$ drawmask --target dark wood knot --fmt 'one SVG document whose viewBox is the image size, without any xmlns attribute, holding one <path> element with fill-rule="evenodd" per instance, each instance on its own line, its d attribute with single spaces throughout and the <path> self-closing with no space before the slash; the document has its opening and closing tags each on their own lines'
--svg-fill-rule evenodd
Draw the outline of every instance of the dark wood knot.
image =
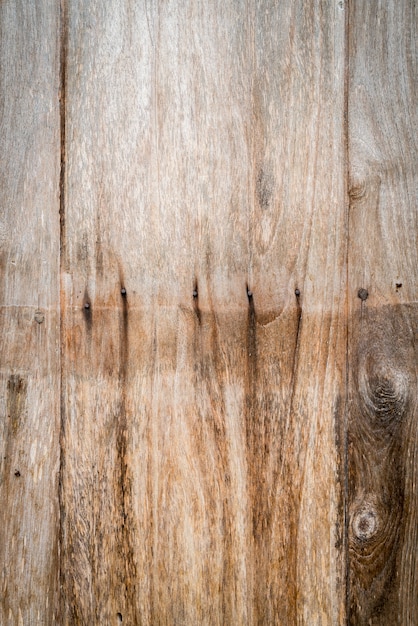
<svg viewBox="0 0 418 626">
<path fill-rule="evenodd" d="M 407 408 L 409 382 L 407 374 L 400 370 L 390 366 L 386 361 L 382 354 L 381 361 L 379 357 L 375 357 L 369 360 L 365 368 L 365 379 L 360 386 L 363 398 L 367 407 L 381 423 L 395 423 L 401 420 Z"/>
</svg>

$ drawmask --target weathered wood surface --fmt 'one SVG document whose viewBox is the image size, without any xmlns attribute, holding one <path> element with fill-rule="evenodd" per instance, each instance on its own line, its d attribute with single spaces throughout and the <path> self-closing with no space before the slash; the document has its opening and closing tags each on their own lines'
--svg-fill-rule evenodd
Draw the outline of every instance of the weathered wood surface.
<svg viewBox="0 0 418 626">
<path fill-rule="evenodd" d="M 417 281 L 416 70 L 416 10 L 412 0 L 287 2 L 83 0 L 42 1 L 36 3 L 0 2 L 1 254 L 1 477 L 0 490 L 1 624 L 242 624 L 418 624 L 416 374 Z"/>
<path fill-rule="evenodd" d="M 60 411 L 59 330 L 59 189 L 60 152 L 59 133 L 60 125 L 58 95 L 59 85 L 59 15 L 56 3 L 40 0 L 34 3 L 17 0 L 5 0 L 0 3 L 0 271 L 1 280 L 0 301 L 0 524 L 0 621 L 1 625 L 53 624 L 57 609 L 59 573 L 58 551 L 59 521 L 58 488 Z"/>
<path fill-rule="evenodd" d="M 65 353 L 65 420 L 63 488 L 64 536 L 62 559 L 65 623 L 113 623 L 119 614 L 129 624 L 185 624 L 338 623 L 344 616 L 343 487 L 338 446 L 344 402 L 346 218 L 344 144 L 344 12 L 332 1 L 320 8 L 302 3 L 174 2 L 170 3 L 80 2 L 69 1 L 66 88 L 65 301 L 63 305 Z"/>
<path fill-rule="evenodd" d="M 349 259 L 349 389 L 350 395 L 348 429 L 350 624 L 418 624 L 418 555 L 417 551 L 418 515 L 417 362 L 418 295 L 417 142 L 418 133 L 417 48 L 417 9 L 414 2 L 403 0 L 399 2 L 372 3 L 350 2 L 349 57 L 349 108 L 348 113 L 350 172 Z"/>
</svg>

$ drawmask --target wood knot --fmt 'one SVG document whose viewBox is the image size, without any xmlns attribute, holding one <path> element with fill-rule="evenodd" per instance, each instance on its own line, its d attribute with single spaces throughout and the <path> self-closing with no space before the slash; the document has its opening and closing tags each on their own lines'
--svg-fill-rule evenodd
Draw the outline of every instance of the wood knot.
<svg viewBox="0 0 418 626">
<path fill-rule="evenodd" d="M 353 534 L 357 541 L 362 542 L 369 541 L 377 532 L 379 524 L 378 523 L 378 518 L 376 512 L 373 507 L 369 506 L 360 508 L 354 515 L 352 522 L 352 528 Z"/>
<path fill-rule="evenodd" d="M 382 357 L 382 363 L 376 363 L 375 359 L 371 360 L 366 364 L 365 371 L 366 381 L 361 385 L 363 398 L 366 404 L 380 421 L 393 423 L 399 421 L 402 417 L 406 409 L 408 398 L 408 378 L 406 374 L 399 370 L 391 367 L 388 363 L 384 362 Z"/>
<path fill-rule="evenodd" d="M 366 193 L 366 182 L 363 180 L 356 180 L 358 181 L 353 181 L 353 182 L 349 189 L 349 196 L 351 200 L 358 200 L 364 197 Z"/>
<path fill-rule="evenodd" d="M 35 313 L 34 317 L 35 321 L 39 324 L 43 323 L 45 318 L 44 314 L 41 310 L 37 310 Z"/>
</svg>

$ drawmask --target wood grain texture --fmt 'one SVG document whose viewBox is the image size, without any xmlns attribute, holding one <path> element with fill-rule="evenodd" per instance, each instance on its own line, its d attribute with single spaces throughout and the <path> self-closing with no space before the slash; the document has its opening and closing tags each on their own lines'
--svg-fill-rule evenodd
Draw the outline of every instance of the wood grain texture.
<svg viewBox="0 0 418 626">
<path fill-rule="evenodd" d="M 67 53 L 64 301 L 65 381 L 62 578 L 64 623 L 199 624 L 338 623 L 344 616 L 342 494 L 339 442 L 343 414 L 345 333 L 345 221 L 343 120 L 344 104 L 344 12 L 332 1 L 322 5 L 218 2 L 92 2 L 68 1 L 68 44 Z"/>
<path fill-rule="evenodd" d="M 58 504 L 59 433 L 59 132 L 60 127 L 58 98 L 59 80 L 58 50 L 59 38 L 59 18 L 56 3 L 42 0 L 35 3 L 6 0 L 0 3 L 0 223 L 0 331 L 1 353 L 0 380 L 0 623 L 6 625 L 56 623 L 59 573 L 58 552 L 59 509 Z"/>
<path fill-rule="evenodd" d="M 35 3 L 5 0 L 0 3 L 0 274 L 3 282 L 0 297 L 0 496 L 1 624 L 228 625 L 418 624 L 417 493 L 417 266 L 417 10 L 412 0 L 351 1 L 199 0 L 41 0 Z"/>
<path fill-rule="evenodd" d="M 261 2 L 254 11 L 252 111 L 252 198 L 250 237 L 250 284 L 254 295 L 256 360 L 251 371 L 250 416 L 251 447 L 249 451 L 251 507 L 261 522 L 255 529 L 254 562 L 254 623 L 305 624 L 338 623 L 344 617 L 343 528 L 340 524 L 343 485 L 339 471 L 339 436 L 342 426 L 344 387 L 345 299 L 345 217 L 343 112 L 344 108 L 344 56 L 345 14 L 336 3 L 288 3 Z"/>
<path fill-rule="evenodd" d="M 417 234 L 417 94 L 417 16 L 415 3 L 405 0 L 400 2 L 366 3 L 350 2 L 349 147 L 350 166 L 349 279 L 349 379 L 350 402 L 348 428 L 349 456 L 349 526 L 350 624 L 414 624 L 418 622 L 417 579 L 417 418 L 417 277 L 418 257 Z"/>
</svg>

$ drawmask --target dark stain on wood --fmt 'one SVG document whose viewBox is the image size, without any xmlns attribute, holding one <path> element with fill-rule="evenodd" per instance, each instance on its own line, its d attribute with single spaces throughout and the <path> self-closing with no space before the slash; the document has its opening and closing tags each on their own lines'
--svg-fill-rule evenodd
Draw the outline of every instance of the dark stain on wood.
<svg viewBox="0 0 418 626">
<path fill-rule="evenodd" d="M 103 278 L 104 272 L 104 254 L 103 250 L 102 233 L 103 231 L 101 223 L 100 212 L 99 210 L 96 216 L 95 239 L 95 270 L 97 275 L 101 278 Z"/>
<path fill-rule="evenodd" d="M 337 569 L 337 585 L 344 600 L 345 612 L 345 621 L 349 597 L 349 567 L 347 543 L 348 543 L 348 529 L 349 521 L 347 496 L 348 492 L 347 470 L 348 466 L 347 429 L 347 411 L 346 390 L 344 387 L 335 399 L 333 414 L 334 435 L 336 454 L 336 488 L 337 492 L 336 496 L 337 500 L 335 530 L 335 547 L 341 559 L 339 567 Z"/>
<path fill-rule="evenodd" d="M 87 332 L 88 337 L 91 338 L 92 329 L 93 323 L 93 317 L 92 304 L 88 292 L 87 287 L 84 293 L 82 310 Z"/>
<path fill-rule="evenodd" d="M 226 370 L 224 337 L 222 332 L 226 319 L 220 320 L 215 311 L 211 293 L 208 294 L 208 310 L 201 311 L 198 305 L 198 284 L 195 280 L 194 291 L 195 332 L 194 337 L 194 369 L 195 375 L 194 382 L 197 397 L 206 397 L 208 401 L 207 408 L 196 424 L 196 431 L 193 438 L 196 446 L 196 457 L 200 465 L 201 476 L 207 475 L 207 459 L 201 451 L 202 441 L 212 441 L 216 457 L 216 475 L 208 480 L 210 486 L 215 479 L 216 491 L 208 485 L 207 498 L 207 515 L 211 518 L 217 509 L 220 496 L 222 509 L 223 549 L 221 594 L 222 612 L 226 623 L 233 623 L 233 602 L 235 567 L 237 556 L 234 552 L 234 521 L 230 503 L 232 498 L 230 476 L 231 472 L 230 463 L 229 435 L 226 424 L 227 409 L 225 403 L 225 390 Z M 207 584 L 212 586 L 213 582 L 208 576 Z"/>
<path fill-rule="evenodd" d="M 336 539 L 335 546 L 338 550 L 342 550 L 345 545 L 346 527 L 346 459 L 347 454 L 346 445 L 345 408 L 341 398 L 341 394 L 338 394 L 335 400 L 333 414 L 333 420 L 335 444 L 337 455 L 336 476 L 337 474 L 337 488 L 339 489 L 337 510 L 338 512 L 336 524 Z"/>
<path fill-rule="evenodd" d="M 406 311 L 400 305 L 376 309 L 368 308 L 353 320 L 353 353 L 351 357 L 353 370 L 351 374 L 348 437 L 349 555 L 350 589 L 349 624 L 367 624 L 398 623 L 398 607 L 400 562 L 405 532 L 405 521 L 408 517 L 405 491 L 408 441 L 408 433 L 411 421 L 411 394 L 414 387 L 416 357 L 410 323 Z"/>
<path fill-rule="evenodd" d="M 68 262 L 66 250 L 66 218 L 65 205 L 66 183 L 66 99 L 67 77 L 68 30 L 67 7 L 67 1 L 61 0 L 60 5 L 60 49 L 59 96 L 60 126 L 60 167 L 59 190 L 59 206 L 60 228 L 60 264 L 62 270 L 68 271 Z"/>
<path fill-rule="evenodd" d="M 368 291 L 366 289 L 362 288 L 361 287 L 358 291 L 358 296 L 362 301 L 366 301 L 369 295 Z"/>
<path fill-rule="evenodd" d="M 269 210 L 271 205 L 274 187 L 275 187 L 273 176 L 262 167 L 260 167 L 258 171 L 256 182 L 256 195 L 260 208 L 265 211 Z"/>
<path fill-rule="evenodd" d="M 119 367 L 120 401 L 116 438 L 117 465 L 116 470 L 120 473 L 116 480 L 118 487 L 118 495 L 120 511 L 118 549 L 122 559 L 121 563 L 125 570 L 121 574 L 125 587 L 125 610 L 135 623 L 140 623 L 139 617 L 136 613 L 136 592 L 137 570 L 134 553 L 135 529 L 136 525 L 132 514 L 133 510 L 132 495 L 132 473 L 129 463 L 129 427 L 127 415 L 127 383 L 129 359 L 129 316 L 128 299 L 123 276 L 120 268 L 120 277 L 121 305 L 119 325 Z"/>
<path fill-rule="evenodd" d="M 254 297 L 247 284 L 248 306 L 246 340 L 247 340 L 246 351 L 247 374 L 246 391 L 246 416 L 245 416 L 248 463 L 250 474 L 251 496 L 253 503 L 253 507 L 252 530 L 254 538 L 260 538 L 261 529 L 264 526 L 263 511 L 259 509 L 263 498 L 260 488 L 260 474 L 262 462 L 260 456 L 261 451 L 259 448 L 264 438 L 264 433 L 261 432 L 263 426 L 258 422 L 257 407 L 257 322 Z"/>
<path fill-rule="evenodd" d="M 258 356 L 257 317 L 254 295 L 247 285 L 248 307 L 246 329 L 246 404 L 245 423 L 249 494 L 251 515 L 250 519 L 252 539 L 252 582 L 255 619 L 255 623 L 266 623 L 267 611 L 265 600 L 266 589 L 265 584 L 267 578 L 266 565 L 266 557 L 268 553 L 270 539 L 269 534 L 271 522 L 271 499 L 269 495 L 269 484 L 267 476 L 268 469 L 269 447 L 272 443 L 269 435 L 270 427 L 269 420 L 274 419 L 275 413 L 274 409 L 269 413 L 265 404 L 267 399 L 263 394 L 262 384 L 259 380 Z"/>
<path fill-rule="evenodd" d="M 201 311 L 199 305 L 199 300 L 198 283 L 196 278 L 194 282 L 193 293 L 193 302 L 194 312 L 198 321 L 199 325 L 201 324 L 201 316 L 202 318 Z"/>
<path fill-rule="evenodd" d="M 14 437 L 20 428 L 24 419 L 27 393 L 27 381 L 18 374 L 12 374 L 7 381 L 7 413 L 8 419 L 9 435 Z"/>
</svg>

